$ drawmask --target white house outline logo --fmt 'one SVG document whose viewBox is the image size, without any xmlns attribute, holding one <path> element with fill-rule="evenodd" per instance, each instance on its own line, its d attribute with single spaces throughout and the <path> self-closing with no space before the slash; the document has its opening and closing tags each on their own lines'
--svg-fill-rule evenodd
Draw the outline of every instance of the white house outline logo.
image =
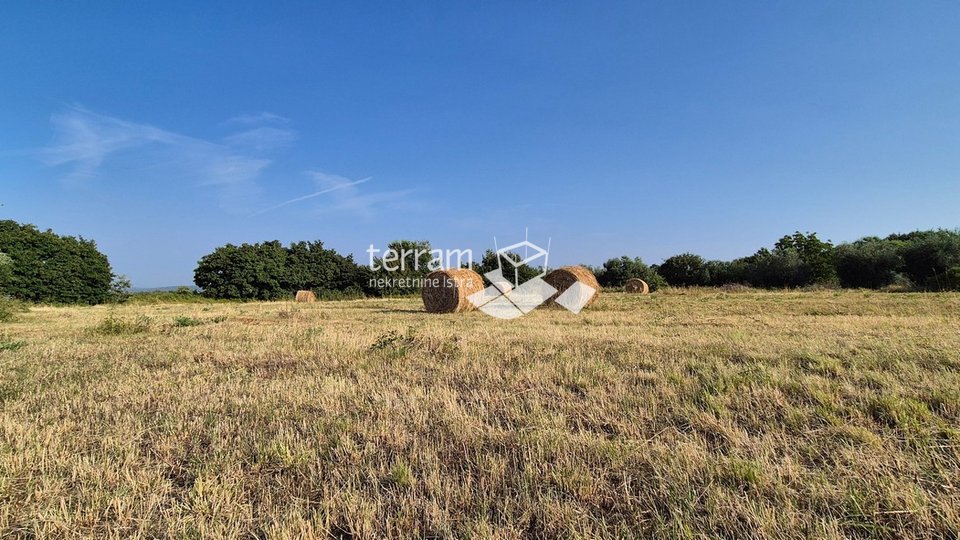
<svg viewBox="0 0 960 540">
<path fill-rule="evenodd" d="M 484 274 L 491 284 L 483 290 L 468 296 L 468 300 L 481 311 L 493 317 L 501 319 L 513 319 L 525 315 L 545 302 L 558 291 L 543 279 L 548 270 L 548 264 L 550 240 L 546 249 L 525 239 L 526 240 L 501 248 L 496 248 L 496 238 L 494 238 L 498 268 Z M 595 289 L 581 283 L 577 283 L 558 297 L 556 303 L 577 314 L 594 294 Z M 538 276 L 519 284 L 519 267 L 542 258 Z M 502 260 L 508 261 L 512 267 L 512 281 L 504 275 Z M 521 249 L 525 250 L 523 258 L 517 262 L 507 255 Z"/>
</svg>

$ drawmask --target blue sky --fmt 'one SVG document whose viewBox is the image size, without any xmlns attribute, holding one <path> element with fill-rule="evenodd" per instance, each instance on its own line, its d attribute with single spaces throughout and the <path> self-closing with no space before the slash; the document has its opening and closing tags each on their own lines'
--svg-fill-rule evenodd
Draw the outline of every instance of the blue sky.
<svg viewBox="0 0 960 540">
<path fill-rule="evenodd" d="M 0 216 L 95 239 L 119 272 L 141 287 L 190 283 L 197 258 L 226 242 L 317 239 L 363 261 L 367 247 L 400 238 L 429 239 L 435 247 L 481 249 L 522 239 L 526 227 L 533 242 L 551 240 L 551 263 L 597 263 L 626 253 L 652 262 L 689 250 L 713 259 L 744 256 L 794 230 L 813 231 L 836 242 L 918 228 L 960 227 L 960 4 L 944 2 L 602 2 L 249 3 L 236 1 L 139 3 L 6 3 L 0 23 Z"/>
</svg>

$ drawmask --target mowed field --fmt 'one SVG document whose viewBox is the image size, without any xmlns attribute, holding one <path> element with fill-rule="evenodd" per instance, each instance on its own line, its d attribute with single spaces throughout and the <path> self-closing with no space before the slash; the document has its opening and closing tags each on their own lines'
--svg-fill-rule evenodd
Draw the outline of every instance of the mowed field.
<svg viewBox="0 0 960 540">
<path fill-rule="evenodd" d="M 499 321 L 479 313 L 428 315 L 417 299 L 292 303 L 208 303 L 35 308 L 0 328 L 0 537 L 494 538 L 596 538 L 957 537 L 960 526 L 960 294 L 899 294 L 856 291 L 723 293 L 715 290 L 667 291 L 644 297 L 609 292 L 580 316 L 561 310 L 540 310 L 515 321 Z"/>
</svg>

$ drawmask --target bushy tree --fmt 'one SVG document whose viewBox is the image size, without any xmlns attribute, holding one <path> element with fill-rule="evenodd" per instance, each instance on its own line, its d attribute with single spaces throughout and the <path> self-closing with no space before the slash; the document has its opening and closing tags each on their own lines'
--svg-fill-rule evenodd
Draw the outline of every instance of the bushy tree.
<svg viewBox="0 0 960 540">
<path fill-rule="evenodd" d="M 377 280 L 388 285 L 379 289 L 375 293 L 381 295 L 406 295 L 418 293 L 421 288 L 421 281 L 429 272 L 438 268 L 440 263 L 434 264 L 430 241 L 401 240 L 390 242 L 383 256 L 374 259 L 374 275 Z"/>
<path fill-rule="evenodd" d="M 885 240 L 875 237 L 867 237 L 848 244 L 843 244 L 837 247 L 835 253 L 835 266 L 841 287 L 860 288 L 879 288 L 892 284 L 897 280 L 898 271 L 903 267 L 903 260 L 900 254 L 904 242 L 895 240 Z"/>
<path fill-rule="evenodd" d="M 960 233 L 953 231 L 938 230 L 911 233 L 907 235 L 899 235 L 898 238 L 904 238 L 905 243 L 901 251 L 903 262 L 903 271 L 915 286 L 931 290 L 939 290 L 951 288 L 950 282 L 946 275 L 949 270 L 956 266 L 960 266 Z"/>
<path fill-rule="evenodd" d="M 762 249 L 756 254 L 742 260 L 745 265 L 745 281 L 754 286 L 768 288 L 789 288 L 805 286 L 813 282 L 809 266 L 800 258 L 799 253 L 793 249 L 772 250 Z"/>
<path fill-rule="evenodd" d="M 95 242 L 80 237 L 60 236 L 50 230 L 41 231 L 32 225 L 23 225 L 11 220 L 0 221 L 0 250 L 8 256 L 9 262 L 3 276 L 5 293 L 18 299 L 37 302 L 98 304 L 108 299 L 113 274 L 107 257 L 97 249 Z"/>
<path fill-rule="evenodd" d="M 637 278 L 644 280 L 650 286 L 651 292 L 666 285 L 666 280 L 658 273 L 642 261 L 640 257 L 632 258 L 625 255 L 618 258 L 612 258 L 603 263 L 602 268 L 596 269 L 595 273 L 601 286 L 608 287 L 622 287 L 628 279 Z"/>
<path fill-rule="evenodd" d="M 707 262 L 706 264 L 710 279 L 709 284 L 712 286 L 721 286 L 729 284 L 743 284 L 749 282 L 748 274 L 750 267 L 749 258 L 743 258 L 730 261 L 712 260 Z"/>
<path fill-rule="evenodd" d="M 288 298 L 298 290 L 312 290 L 322 294 L 326 292 L 362 291 L 367 287 L 368 271 L 356 265 L 352 257 L 346 257 L 323 247 L 322 242 L 297 242 L 285 248 L 278 240 L 260 243 L 236 245 L 228 244 L 201 258 L 194 273 L 194 280 L 205 296 L 224 299 L 268 300 Z"/>
<path fill-rule="evenodd" d="M 811 283 L 834 283 L 837 278 L 834 262 L 834 246 L 828 241 L 823 241 L 818 238 L 815 232 L 804 234 L 798 231 L 791 235 L 784 236 L 775 244 L 774 251 L 781 252 L 794 251 L 801 262 L 805 265 L 809 283 L 803 283 L 803 285 Z"/>
<path fill-rule="evenodd" d="M 359 293 L 365 291 L 371 275 L 370 269 L 356 264 L 352 255 L 344 256 L 331 249 L 324 248 L 321 241 L 295 242 L 287 249 L 287 279 L 286 288 L 293 290 L 314 290 L 320 293 L 334 291 Z"/>
<path fill-rule="evenodd" d="M 703 258 L 697 255 L 689 253 L 673 256 L 665 260 L 662 264 L 657 267 L 657 271 L 666 281 L 670 286 L 701 286 L 710 284 L 710 276 L 706 263 Z"/>
</svg>

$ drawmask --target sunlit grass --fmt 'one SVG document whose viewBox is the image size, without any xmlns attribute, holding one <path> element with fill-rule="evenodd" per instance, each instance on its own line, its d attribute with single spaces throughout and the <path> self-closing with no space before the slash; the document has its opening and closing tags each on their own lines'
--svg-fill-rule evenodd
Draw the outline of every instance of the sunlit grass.
<svg viewBox="0 0 960 540">
<path fill-rule="evenodd" d="M 579 316 L 560 310 L 540 310 L 515 321 L 499 321 L 480 314 L 427 315 L 415 298 L 314 303 L 165 303 L 73 308 L 36 307 L 0 327 L 0 344 L 0 531 L 11 536 L 210 537 L 489 537 L 747 537 L 956 536 L 960 531 L 960 294 L 668 291 L 646 297 L 610 294 Z"/>
</svg>

